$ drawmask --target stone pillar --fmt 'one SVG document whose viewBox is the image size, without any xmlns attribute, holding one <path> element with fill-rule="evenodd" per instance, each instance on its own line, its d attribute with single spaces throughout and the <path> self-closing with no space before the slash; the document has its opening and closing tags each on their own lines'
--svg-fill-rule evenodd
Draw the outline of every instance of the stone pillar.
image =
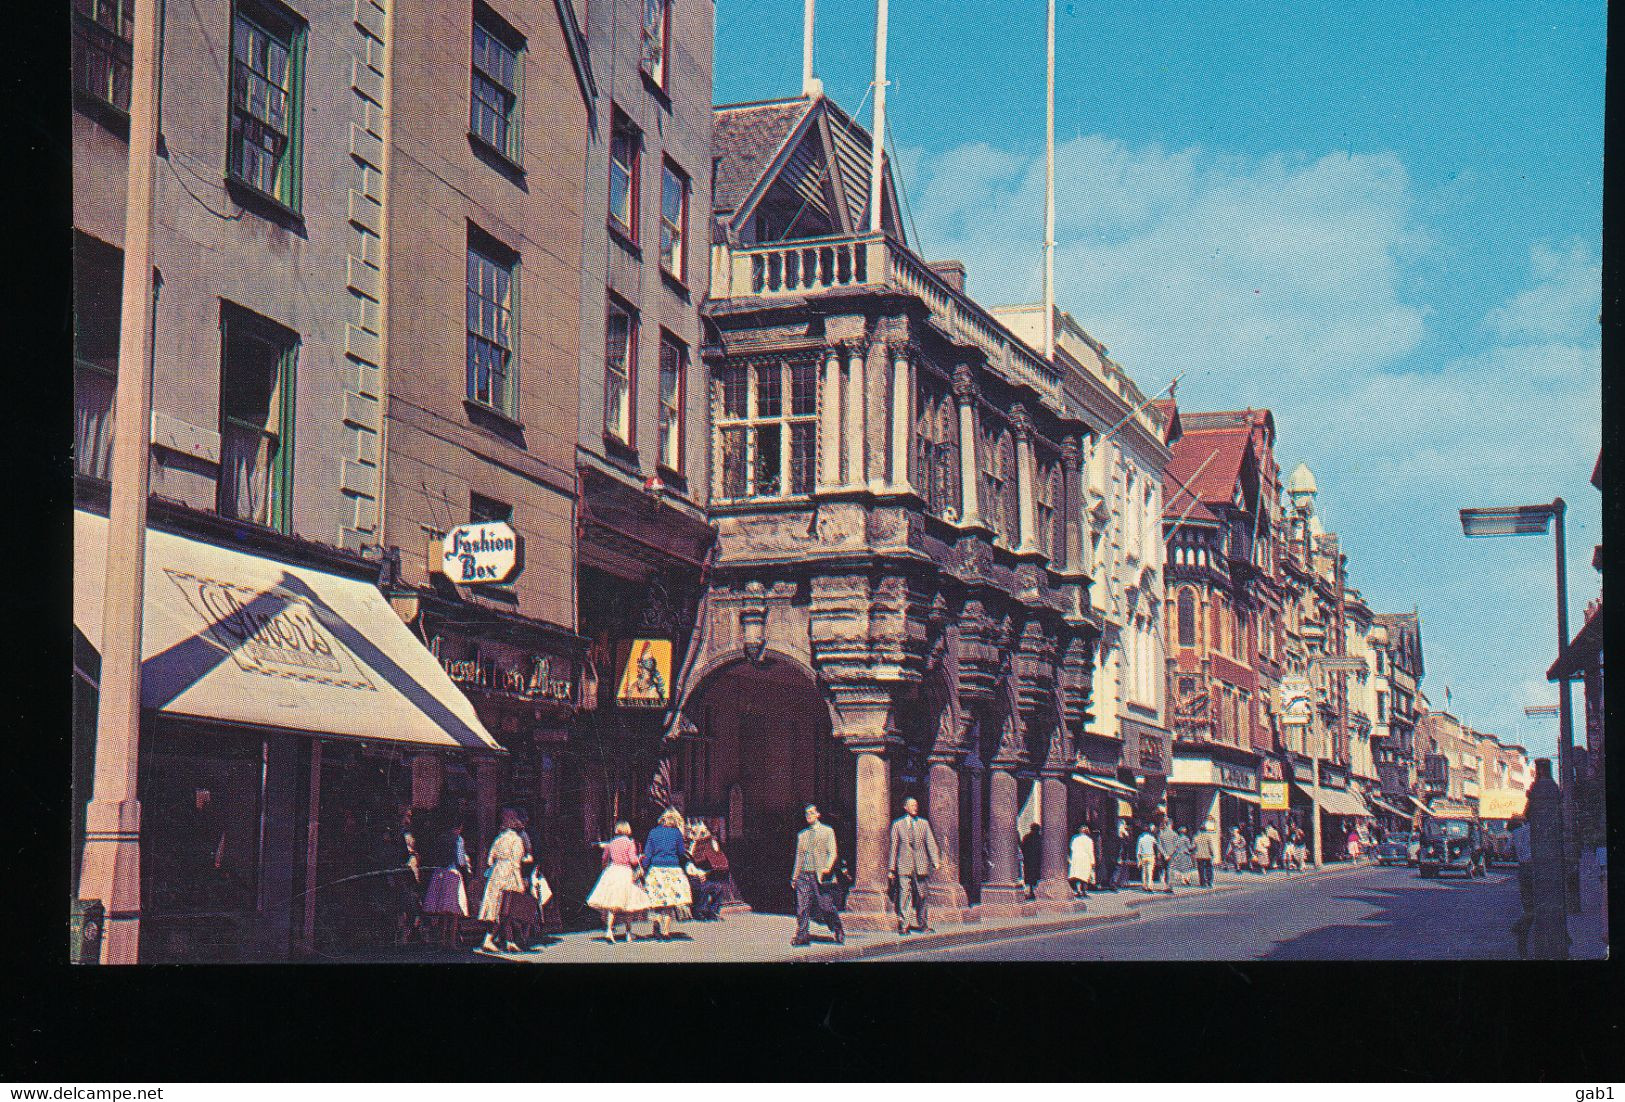
<svg viewBox="0 0 1625 1102">
<path fill-rule="evenodd" d="M 1080 902 L 1075 900 L 1067 877 L 1069 849 L 1068 814 L 1068 792 L 1065 778 L 1058 772 L 1046 772 L 1040 779 L 1041 791 L 1042 854 L 1040 876 L 1035 894 L 1043 909 L 1062 910 L 1081 909 Z"/>
<path fill-rule="evenodd" d="M 1069 574 L 1081 576 L 1084 572 L 1082 552 L 1084 536 L 1084 515 L 1086 503 L 1082 478 L 1082 442 L 1078 433 L 1071 433 L 1064 439 L 1062 454 L 1064 476 L 1062 501 L 1056 505 L 1063 510 L 1066 545 L 1063 555 L 1059 556 L 1062 567 Z"/>
<path fill-rule="evenodd" d="M 412 804 L 413 808 L 433 810 L 440 804 L 444 778 L 444 761 L 438 753 L 415 754 L 411 759 L 412 791 Z"/>
<path fill-rule="evenodd" d="M 944 923 L 963 922 L 969 899 L 961 881 L 959 812 L 960 793 L 955 754 L 932 755 L 929 763 L 927 816 L 938 844 L 941 860 L 929 880 L 927 893 L 932 921 Z"/>
<path fill-rule="evenodd" d="M 1018 541 L 1015 551 L 1019 554 L 1037 552 L 1034 458 L 1031 437 L 1031 425 L 1024 407 L 1017 404 L 1011 411 L 1016 440 L 1015 446 L 1017 474 L 1018 524 Z"/>
<path fill-rule="evenodd" d="M 962 525 L 971 526 L 980 524 L 977 481 L 978 469 L 976 458 L 977 430 L 974 404 L 975 390 L 971 368 L 962 364 L 955 369 L 953 383 L 959 423 L 959 462 L 961 485 L 961 499 L 960 516 Z"/>
<path fill-rule="evenodd" d="M 906 345 L 893 350 L 892 390 L 891 491 L 904 493 L 910 492 L 909 457 L 912 434 L 914 390 L 910 350 Z"/>
<path fill-rule="evenodd" d="M 865 458 L 865 405 L 867 397 L 865 383 L 865 348 L 860 344 L 849 346 L 845 409 L 846 479 L 846 486 L 860 488 L 866 485 Z"/>
<path fill-rule="evenodd" d="M 994 760 L 987 776 L 990 788 L 989 813 L 987 825 L 990 867 L 981 891 L 980 912 L 989 917 L 1010 917 L 1026 913 L 1024 886 L 1018 876 L 1019 850 L 1016 822 L 1019 808 L 1018 789 L 1013 762 Z"/>
<path fill-rule="evenodd" d="M 1539 959 L 1568 959 L 1571 942 L 1567 928 L 1564 854 L 1562 793 L 1552 777 L 1551 759 L 1541 758 L 1536 760 L 1536 779 L 1530 789 L 1527 804 L 1531 851 L 1528 873 L 1532 878 L 1534 914 L 1529 936 L 1529 956 Z"/>
<path fill-rule="evenodd" d="M 819 412 L 819 459 L 818 488 L 823 491 L 840 486 L 841 448 L 840 415 L 840 356 L 838 348 L 831 348 L 825 351 L 823 360 Z"/>
<path fill-rule="evenodd" d="M 865 748 L 857 751 L 855 849 L 852 886 L 847 901 L 848 926 L 858 929 L 882 929 L 891 927 L 887 864 L 890 818 L 890 793 L 888 764 L 883 747 Z"/>
</svg>

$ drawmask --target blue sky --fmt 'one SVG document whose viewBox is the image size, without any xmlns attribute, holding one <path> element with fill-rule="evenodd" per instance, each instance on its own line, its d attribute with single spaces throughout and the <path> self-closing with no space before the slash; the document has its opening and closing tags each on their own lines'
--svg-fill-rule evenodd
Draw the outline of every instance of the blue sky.
<svg viewBox="0 0 1625 1102">
<path fill-rule="evenodd" d="M 1350 557 L 1350 579 L 1379 611 L 1421 609 L 1429 696 L 1440 707 L 1448 684 L 1458 715 L 1547 755 L 1556 746 L 1555 720 L 1524 718 L 1523 705 L 1557 698 L 1542 676 L 1556 646 L 1551 539 L 1464 540 L 1455 513 L 1460 506 L 1568 500 L 1573 625 L 1600 588 L 1589 557 L 1600 536 L 1600 495 L 1587 483 L 1600 443 L 1600 283 L 1605 4 L 1433 2 L 1324 5 L 1152 1 L 1113 6 L 1058 0 L 1058 299 L 1151 391 L 1182 370 L 1179 399 L 1187 410 L 1266 406 L 1275 411 L 1283 471 L 1306 459 L 1317 474 L 1320 512 Z M 1044 5 L 1038 0 L 891 0 L 888 113 L 916 245 L 927 257 L 965 260 L 972 294 L 988 305 L 1038 298 L 1043 186 Z M 799 92 L 801 4 L 719 0 L 715 97 L 723 103 Z M 872 71 L 874 0 L 820 0 L 815 66 L 830 95 L 851 111 L 863 103 Z"/>
</svg>

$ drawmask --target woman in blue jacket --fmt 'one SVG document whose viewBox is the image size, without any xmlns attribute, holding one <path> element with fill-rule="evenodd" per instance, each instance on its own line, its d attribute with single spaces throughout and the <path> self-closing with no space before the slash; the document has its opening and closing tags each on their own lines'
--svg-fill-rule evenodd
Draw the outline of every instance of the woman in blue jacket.
<svg viewBox="0 0 1625 1102">
<path fill-rule="evenodd" d="M 683 817 L 676 809 L 668 808 L 648 835 L 644 848 L 642 861 L 645 874 L 644 890 L 648 894 L 654 937 L 665 941 L 670 935 L 672 921 L 688 917 L 692 896 L 684 867 L 688 857 L 683 830 Z"/>
</svg>

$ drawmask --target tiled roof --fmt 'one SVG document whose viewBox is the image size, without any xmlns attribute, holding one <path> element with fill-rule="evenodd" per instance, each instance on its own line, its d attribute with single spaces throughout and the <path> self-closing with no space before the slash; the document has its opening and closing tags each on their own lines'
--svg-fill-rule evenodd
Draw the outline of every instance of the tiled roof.
<svg viewBox="0 0 1625 1102">
<path fill-rule="evenodd" d="M 1205 506 L 1213 504 L 1227 505 L 1233 502 L 1237 483 L 1251 438 L 1251 425 L 1246 422 L 1221 428 L 1197 428 L 1192 423 L 1196 418 L 1210 415 L 1181 415 L 1185 433 L 1171 448 L 1173 455 L 1165 474 L 1166 484 L 1173 492 L 1164 511 L 1178 518 L 1191 504 L 1190 493 L 1194 492 L 1201 502 L 1189 515 L 1196 518 L 1203 511 L 1209 519 L 1217 519 Z"/>
<path fill-rule="evenodd" d="M 713 135 L 715 211 L 719 214 L 731 213 L 739 208 L 777 155 L 787 139 L 816 100 L 800 97 L 788 100 L 716 107 Z"/>
</svg>

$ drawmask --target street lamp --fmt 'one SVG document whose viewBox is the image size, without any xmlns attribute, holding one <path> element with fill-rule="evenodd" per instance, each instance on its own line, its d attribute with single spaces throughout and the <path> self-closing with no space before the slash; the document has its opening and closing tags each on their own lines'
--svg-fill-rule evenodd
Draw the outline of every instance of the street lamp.
<svg viewBox="0 0 1625 1102">
<path fill-rule="evenodd" d="M 1558 654 L 1562 654 L 1569 644 L 1565 525 L 1566 504 L 1560 496 L 1550 504 L 1460 509 L 1460 518 L 1464 534 L 1468 538 L 1535 535 L 1545 535 L 1555 524 Z M 1566 839 L 1563 853 L 1568 864 L 1565 875 L 1567 907 L 1570 913 L 1579 913 L 1578 868 L 1578 843 L 1574 828 L 1573 785 L 1573 734 L 1571 686 L 1568 679 L 1559 679 L 1559 755 L 1558 770 L 1562 795 L 1563 822 Z"/>
</svg>

